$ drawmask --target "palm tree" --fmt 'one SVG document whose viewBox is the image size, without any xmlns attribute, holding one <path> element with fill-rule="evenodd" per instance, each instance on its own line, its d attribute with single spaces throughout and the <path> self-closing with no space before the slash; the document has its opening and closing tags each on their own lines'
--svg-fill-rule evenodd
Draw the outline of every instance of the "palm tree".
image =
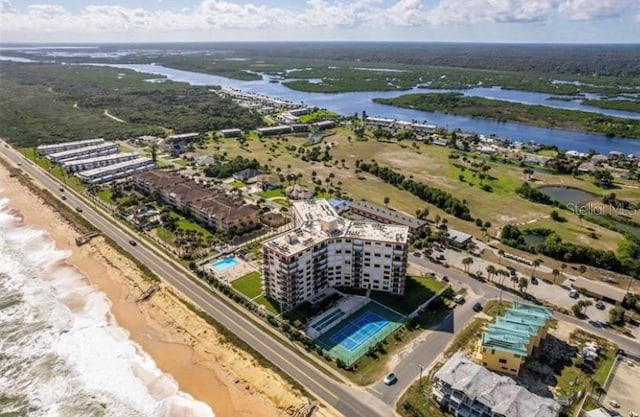
<svg viewBox="0 0 640 417">
<path fill-rule="evenodd" d="M 474 262 L 472 257 L 467 257 L 462 260 L 462 264 L 463 264 L 465 268 L 465 272 L 468 273 L 469 267 Z"/>
<path fill-rule="evenodd" d="M 499 294 L 499 305 L 501 305 L 502 299 L 503 282 L 506 277 L 509 276 L 509 272 L 507 270 L 503 269 L 498 269 L 495 273 L 501 277 L 499 284 L 500 291 Z"/>
<path fill-rule="evenodd" d="M 557 277 L 560 273 L 561 272 L 557 269 L 553 269 L 552 273 L 553 277 L 553 282 L 555 285 Z"/>
<path fill-rule="evenodd" d="M 489 265 L 486 267 L 486 271 L 488 275 L 488 279 L 491 280 L 493 275 L 495 275 L 497 271 L 495 267 L 493 265 Z"/>
<path fill-rule="evenodd" d="M 567 264 L 563 263 L 562 263 L 560 267 L 562 272 L 563 273 L 565 272 L 563 271 L 567 268 Z"/>
<path fill-rule="evenodd" d="M 541 259 L 537 258 L 532 262 L 533 271 L 532 269 L 532 276 L 535 276 L 535 272 L 538 266 L 539 268 L 540 264 L 542 264 L 543 261 Z"/>
<path fill-rule="evenodd" d="M 528 286 L 529 282 L 525 277 L 521 277 L 518 282 L 518 286 L 517 284 L 519 290 L 524 293 L 526 290 Z"/>
</svg>

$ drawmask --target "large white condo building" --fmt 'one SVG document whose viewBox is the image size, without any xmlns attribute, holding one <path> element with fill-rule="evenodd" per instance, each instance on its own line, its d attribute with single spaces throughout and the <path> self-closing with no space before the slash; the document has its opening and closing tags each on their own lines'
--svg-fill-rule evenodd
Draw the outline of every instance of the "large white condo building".
<svg viewBox="0 0 640 417">
<path fill-rule="evenodd" d="M 102 138 L 95 138 L 97 139 L 79 140 L 81 141 L 64 142 L 52 144 L 41 145 L 37 147 L 37 150 L 40 155 L 48 155 L 54 153 L 75 149 L 86 147 L 100 145 L 106 141 Z"/>
<path fill-rule="evenodd" d="M 322 297 L 328 287 L 351 287 L 378 290 L 400 295 L 404 293 L 405 287 L 408 245 L 408 227 L 363 221 L 353 221 L 340 217 L 326 200 L 294 201 L 292 209 L 296 226 L 293 230 L 263 243 L 263 287 L 265 295 L 279 302 L 287 310 L 307 301 L 313 302 Z"/>
</svg>

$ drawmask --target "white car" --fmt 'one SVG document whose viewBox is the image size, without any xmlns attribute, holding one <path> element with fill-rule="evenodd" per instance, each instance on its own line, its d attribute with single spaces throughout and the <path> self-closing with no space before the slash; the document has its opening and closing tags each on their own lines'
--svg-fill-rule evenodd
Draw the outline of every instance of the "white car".
<svg viewBox="0 0 640 417">
<path fill-rule="evenodd" d="M 465 300 L 464 296 L 459 294 L 455 296 L 454 295 L 453 301 L 458 304 L 463 304 Z"/>
<path fill-rule="evenodd" d="M 389 373 L 386 377 L 385 375 L 384 381 L 383 381 L 385 385 L 392 385 L 397 382 L 397 376 L 393 373 Z"/>
<path fill-rule="evenodd" d="M 570 295 L 568 296 L 575 299 L 579 298 L 579 292 L 575 290 L 571 290 L 573 291 L 570 291 L 568 295 Z"/>
</svg>

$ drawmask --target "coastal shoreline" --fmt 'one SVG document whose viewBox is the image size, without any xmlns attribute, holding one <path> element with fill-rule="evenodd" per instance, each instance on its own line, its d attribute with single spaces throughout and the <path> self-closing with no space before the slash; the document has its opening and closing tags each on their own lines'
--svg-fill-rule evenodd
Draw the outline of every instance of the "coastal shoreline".
<svg viewBox="0 0 640 417">
<path fill-rule="evenodd" d="M 54 242 L 57 249 L 69 251 L 70 255 L 66 262 L 82 273 L 89 283 L 105 293 L 111 304 L 111 313 L 118 325 L 128 331 L 130 339 L 151 356 L 159 368 L 173 377 L 182 391 L 209 405 L 218 417 L 247 417 L 252 416 L 283 417 L 304 403 L 305 398 L 272 370 L 261 367 L 251 355 L 226 342 L 222 336 L 184 305 L 170 286 L 163 284 L 149 301 L 142 303 L 136 302 L 141 293 L 151 285 L 132 261 L 121 254 L 99 237 L 80 247 L 75 245 L 75 238 L 79 233 L 65 219 L 15 178 L 11 178 L 6 167 L 0 164 L 0 181 L 3 197 L 9 199 L 9 207 L 21 217 L 27 227 L 45 231 Z"/>
</svg>

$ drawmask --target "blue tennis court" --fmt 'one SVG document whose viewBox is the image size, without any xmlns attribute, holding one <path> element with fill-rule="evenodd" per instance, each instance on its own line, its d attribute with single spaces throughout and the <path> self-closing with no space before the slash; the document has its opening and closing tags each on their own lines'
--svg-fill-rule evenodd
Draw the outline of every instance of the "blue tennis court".
<svg viewBox="0 0 640 417">
<path fill-rule="evenodd" d="M 352 352 L 356 350 L 391 322 L 370 311 L 366 311 L 363 315 L 359 316 L 356 320 L 348 324 L 337 333 L 331 336 L 331 340 L 341 345 L 347 350 Z"/>
<path fill-rule="evenodd" d="M 402 325 L 404 317 L 374 302 L 370 302 L 319 337 L 314 341 L 333 357 L 343 360 L 347 365 L 351 365 L 361 357 L 371 348 L 387 337 Z"/>
</svg>

